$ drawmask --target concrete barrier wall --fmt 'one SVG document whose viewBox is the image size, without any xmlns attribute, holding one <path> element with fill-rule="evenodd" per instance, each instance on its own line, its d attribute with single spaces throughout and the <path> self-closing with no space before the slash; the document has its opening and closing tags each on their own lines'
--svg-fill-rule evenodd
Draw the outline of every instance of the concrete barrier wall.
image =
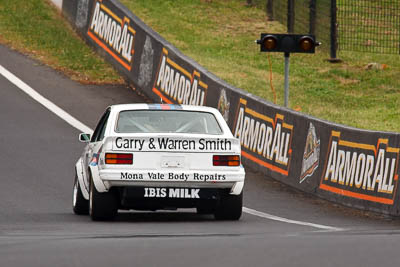
<svg viewBox="0 0 400 267">
<path fill-rule="evenodd" d="M 156 102 L 202 105 L 212 106 L 219 109 L 236 137 L 240 138 L 242 146 L 242 158 L 245 165 L 260 171 L 273 178 L 298 189 L 338 203 L 367 210 L 371 210 L 393 215 L 400 215 L 398 184 L 400 141 L 400 134 L 361 130 L 320 120 L 273 104 L 232 86 L 223 81 L 183 54 L 145 24 L 117 0 L 71 0 L 63 2 L 63 14 L 90 45 L 110 62 L 135 87 Z"/>
</svg>

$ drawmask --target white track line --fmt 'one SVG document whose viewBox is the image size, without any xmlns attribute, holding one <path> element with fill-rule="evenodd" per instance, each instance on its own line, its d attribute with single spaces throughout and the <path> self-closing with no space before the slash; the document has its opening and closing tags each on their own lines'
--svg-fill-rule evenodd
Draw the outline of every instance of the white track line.
<svg viewBox="0 0 400 267">
<path fill-rule="evenodd" d="M 64 120 L 69 124 L 79 130 L 85 133 L 91 133 L 94 131 L 75 118 L 41 95 L 17 77 L 2 66 L 0 64 L 0 74 L 1 74 L 12 83 L 27 94 L 46 108 Z"/>
<path fill-rule="evenodd" d="M 28 85 L 21 80 L 2 66 L 0 64 L 0 74 L 2 75 L 12 83 L 35 100 L 52 112 L 72 126 L 82 132 L 87 133 L 92 133 L 93 130 L 69 114 L 47 99 L 38 93 Z M 292 224 L 302 225 L 325 230 L 334 231 L 344 230 L 339 228 L 306 222 L 293 220 L 280 217 L 248 208 L 243 207 L 243 212 L 263 218 L 282 222 Z"/>
<path fill-rule="evenodd" d="M 243 212 L 260 217 L 268 219 L 282 222 L 292 224 L 307 226 L 324 230 L 335 231 L 341 231 L 345 229 L 340 228 L 323 225 L 308 222 L 293 220 L 280 217 L 270 214 L 262 212 L 252 209 L 244 207 L 243 208 Z"/>
</svg>

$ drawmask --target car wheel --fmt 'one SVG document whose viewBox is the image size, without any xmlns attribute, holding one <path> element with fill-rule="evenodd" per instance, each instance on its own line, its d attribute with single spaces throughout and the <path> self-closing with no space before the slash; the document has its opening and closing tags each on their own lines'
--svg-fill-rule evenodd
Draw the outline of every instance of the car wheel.
<svg viewBox="0 0 400 267">
<path fill-rule="evenodd" d="M 102 221 L 111 220 L 115 218 L 117 214 L 118 210 L 118 204 L 116 195 L 112 191 L 101 193 L 97 191 L 92 179 L 90 181 L 89 204 L 89 213 L 93 221 Z"/>
<path fill-rule="evenodd" d="M 217 220 L 239 220 L 241 216 L 242 212 L 243 200 L 243 192 L 239 195 L 229 195 L 231 194 L 222 195 L 218 204 L 217 203 L 216 209 L 214 215 Z"/>
<path fill-rule="evenodd" d="M 78 179 L 77 174 L 75 174 L 75 179 L 73 189 L 73 204 L 72 202 L 73 208 L 73 212 L 78 215 L 88 215 L 89 211 L 89 201 L 85 199 L 82 193 Z"/>
</svg>

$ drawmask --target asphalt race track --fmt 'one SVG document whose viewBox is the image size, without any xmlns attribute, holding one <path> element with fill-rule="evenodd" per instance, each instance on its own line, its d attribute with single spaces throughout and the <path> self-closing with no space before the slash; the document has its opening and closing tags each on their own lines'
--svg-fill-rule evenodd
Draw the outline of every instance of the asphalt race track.
<svg viewBox="0 0 400 267">
<path fill-rule="evenodd" d="M 31 98 L 0 74 L 0 167 L 1 173 L 0 206 L 0 266 L 193 266 L 394 266 L 399 264 L 400 220 L 341 207 L 293 190 L 247 169 L 245 192 L 245 211 L 240 222 L 216 222 L 212 216 L 200 216 L 195 214 L 195 210 L 183 210 L 167 212 L 141 212 L 121 213 L 114 222 L 92 222 L 88 216 L 77 216 L 72 213 L 72 189 L 74 174 L 74 165 L 81 153 L 84 145 L 78 141 L 78 131 Z M 82 85 L 72 81 L 61 74 L 5 47 L 0 45 L 0 64 L 45 97 L 88 126 L 93 128 L 105 108 L 111 104 L 147 101 L 131 89 L 121 86 Z"/>
</svg>

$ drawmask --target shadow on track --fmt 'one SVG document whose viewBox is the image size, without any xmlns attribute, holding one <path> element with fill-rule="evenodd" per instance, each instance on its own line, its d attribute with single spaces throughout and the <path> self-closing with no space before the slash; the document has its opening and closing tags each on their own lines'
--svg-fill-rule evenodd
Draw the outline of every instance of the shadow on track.
<svg viewBox="0 0 400 267">
<path fill-rule="evenodd" d="M 200 215 L 194 212 L 186 212 L 188 211 L 181 212 L 179 211 L 175 212 L 164 211 L 152 212 L 132 211 L 127 212 L 119 212 L 117 217 L 114 220 L 114 222 L 194 222 L 211 221 L 215 221 L 214 215 Z"/>
</svg>

